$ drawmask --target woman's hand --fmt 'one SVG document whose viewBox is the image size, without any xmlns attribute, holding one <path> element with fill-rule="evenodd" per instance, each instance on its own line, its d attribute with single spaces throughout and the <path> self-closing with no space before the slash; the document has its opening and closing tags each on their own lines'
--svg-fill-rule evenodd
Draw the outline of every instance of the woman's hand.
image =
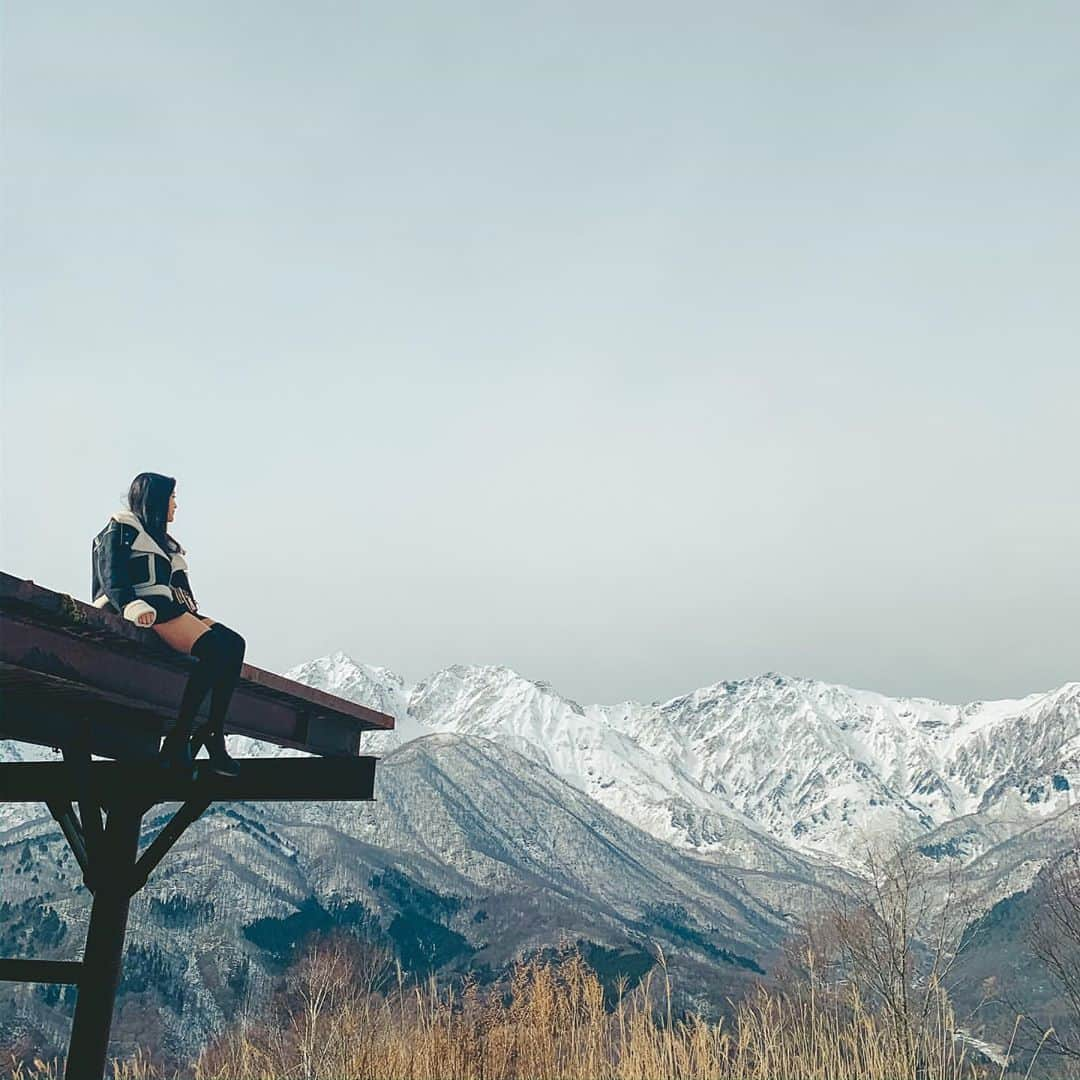
<svg viewBox="0 0 1080 1080">
<path fill-rule="evenodd" d="M 137 621 L 140 626 L 150 626 L 155 620 L 155 612 L 144 612 L 143 614 L 139 615 Z"/>
</svg>

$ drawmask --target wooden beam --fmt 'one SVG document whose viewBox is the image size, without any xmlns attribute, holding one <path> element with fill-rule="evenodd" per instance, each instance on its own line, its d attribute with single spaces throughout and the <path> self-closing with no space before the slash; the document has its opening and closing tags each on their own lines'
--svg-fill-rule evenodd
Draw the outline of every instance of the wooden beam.
<svg viewBox="0 0 1080 1080">
<path fill-rule="evenodd" d="M 0 981 L 8 981 L 38 983 L 78 984 L 82 973 L 82 963 L 77 961 L 62 961 L 35 959 L 14 959 L 2 958 L 0 962 Z"/>
<path fill-rule="evenodd" d="M 240 774 L 234 778 L 218 776 L 207 769 L 207 759 L 198 759 L 199 772 L 193 780 L 172 776 L 155 763 L 95 761 L 86 769 L 75 770 L 66 762 L 21 762 L 0 764 L 0 802 L 47 802 L 62 807 L 79 796 L 106 808 L 120 801 L 148 806 L 158 802 L 217 801 L 304 801 L 373 800 L 374 794 L 375 756 L 348 758 L 237 758 Z"/>
</svg>

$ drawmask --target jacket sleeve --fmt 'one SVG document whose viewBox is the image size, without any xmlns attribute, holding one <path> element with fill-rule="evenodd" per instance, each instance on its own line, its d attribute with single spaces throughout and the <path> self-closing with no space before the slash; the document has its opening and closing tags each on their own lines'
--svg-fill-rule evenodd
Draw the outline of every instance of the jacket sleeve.
<svg viewBox="0 0 1080 1080">
<path fill-rule="evenodd" d="M 132 530 L 115 520 L 108 527 L 97 546 L 96 551 L 97 564 L 102 587 L 111 603 L 128 620 L 136 622 L 143 613 L 150 612 L 156 621 L 156 610 L 144 600 L 137 598 L 130 580 L 128 561 L 131 554 Z"/>
</svg>

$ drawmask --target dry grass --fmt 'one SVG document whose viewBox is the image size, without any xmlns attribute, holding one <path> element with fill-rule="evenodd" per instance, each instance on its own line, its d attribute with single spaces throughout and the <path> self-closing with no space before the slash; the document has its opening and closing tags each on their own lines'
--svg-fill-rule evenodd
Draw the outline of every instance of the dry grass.
<svg viewBox="0 0 1080 1080">
<path fill-rule="evenodd" d="M 579 1080 L 705 1080 L 968 1080 L 989 1075 L 967 1060 L 953 1037 L 953 1015 L 945 992 L 935 992 L 935 1010 L 915 1034 L 896 1028 L 885 1013 L 872 1013 L 851 990 L 837 994 L 810 980 L 783 994 L 759 989 L 734 1006 L 729 1023 L 672 1015 L 671 982 L 661 953 L 658 965 L 632 993 L 621 992 L 613 1010 L 606 1009 L 602 985 L 574 949 L 564 949 L 556 962 L 519 963 L 506 984 L 483 993 L 474 983 L 460 988 L 440 987 L 433 978 L 421 986 L 407 984 L 385 954 L 362 953 L 341 940 L 315 946 L 291 972 L 286 991 L 276 1000 L 263 1022 L 242 1022 L 218 1037 L 182 1075 L 197 1080 L 429 1080 L 524 1080 L 528 1078 Z M 164 1075 L 140 1058 L 115 1066 L 115 1080 L 156 1080 Z M 13 1072 L 13 1080 L 52 1080 L 59 1074 L 55 1066 Z"/>
</svg>

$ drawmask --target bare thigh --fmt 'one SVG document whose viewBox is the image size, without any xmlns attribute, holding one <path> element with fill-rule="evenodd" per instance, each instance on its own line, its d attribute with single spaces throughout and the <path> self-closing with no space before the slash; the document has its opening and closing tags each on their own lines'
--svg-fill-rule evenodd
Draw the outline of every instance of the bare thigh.
<svg viewBox="0 0 1080 1080">
<path fill-rule="evenodd" d="M 178 651 L 189 653 L 195 641 L 210 629 L 213 621 L 193 615 L 188 611 L 161 624 L 154 623 L 151 627 L 169 646 Z"/>
</svg>

